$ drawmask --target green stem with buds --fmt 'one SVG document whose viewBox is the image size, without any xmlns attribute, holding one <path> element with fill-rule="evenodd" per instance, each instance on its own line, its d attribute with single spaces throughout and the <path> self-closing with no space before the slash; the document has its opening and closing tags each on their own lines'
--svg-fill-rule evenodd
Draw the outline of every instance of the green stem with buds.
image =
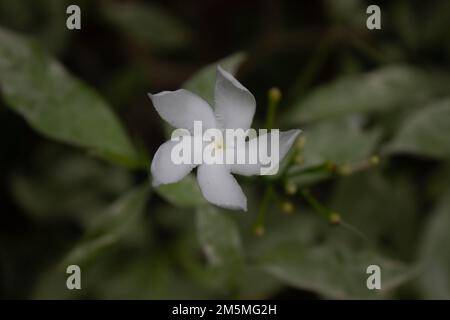
<svg viewBox="0 0 450 320">
<path fill-rule="evenodd" d="M 256 235 L 261 236 L 264 234 L 265 230 L 265 216 L 271 199 L 273 195 L 273 187 L 272 183 L 269 182 L 266 186 L 266 187 L 260 208 L 259 209 L 258 213 L 254 227 L 254 231 Z"/>
<path fill-rule="evenodd" d="M 275 120 L 275 116 L 277 108 L 281 99 L 281 93 L 279 89 L 275 87 L 271 88 L 268 92 L 268 107 L 266 117 L 266 129 L 270 131 L 273 127 Z"/>
<path fill-rule="evenodd" d="M 272 182 L 267 181 L 264 194 L 263 199 L 261 203 L 254 227 L 254 231 L 256 235 L 263 235 L 265 230 L 265 215 L 271 199 L 274 193 L 273 186 Z M 277 108 L 281 99 L 281 93 L 279 89 L 274 87 L 268 91 L 268 107 L 266 117 L 266 126 L 267 130 L 272 130 L 275 120 L 275 116 Z"/>
<path fill-rule="evenodd" d="M 339 214 L 327 208 L 323 205 L 306 189 L 302 189 L 301 188 L 300 193 L 303 197 L 313 209 L 323 217 L 331 224 L 335 225 L 340 223 L 341 222 L 341 218 Z"/>
</svg>

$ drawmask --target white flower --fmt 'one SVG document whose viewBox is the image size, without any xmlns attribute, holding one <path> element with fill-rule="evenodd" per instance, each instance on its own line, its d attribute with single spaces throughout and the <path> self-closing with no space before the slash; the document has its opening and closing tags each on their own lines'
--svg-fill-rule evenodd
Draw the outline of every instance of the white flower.
<svg viewBox="0 0 450 320">
<path fill-rule="evenodd" d="M 161 117 L 174 127 L 187 129 L 193 136 L 194 121 L 202 121 L 203 129 L 213 128 L 224 129 L 249 129 L 255 112 L 256 102 L 254 96 L 230 74 L 218 66 L 217 71 L 215 89 L 215 105 L 214 112 L 207 102 L 192 92 L 182 89 L 174 91 L 165 91 L 153 95 L 149 94 L 155 108 Z M 203 196 L 210 202 L 218 206 L 230 209 L 238 209 L 247 210 L 247 199 L 232 173 L 248 176 L 260 174 L 262 164 L 211 164 L 201 163 L 197 169 L 197 179 Z M 151 171 L 154 186 L 178 182 L 188 174 L 197 166 L 193 164 L 175 164 L 171 157 L 171 150 L 178 143 L 174 141 L 168 141 L 161 145 L 155 154 L 151 166 Z M 281 132 L 279 138 L 279 160 L 282 160 L 301 131 L 297 130 L 290 130 L 285 132 Z M 245 143 L 246 150 L 250 146 L 249 141 Z"/>
</svg>

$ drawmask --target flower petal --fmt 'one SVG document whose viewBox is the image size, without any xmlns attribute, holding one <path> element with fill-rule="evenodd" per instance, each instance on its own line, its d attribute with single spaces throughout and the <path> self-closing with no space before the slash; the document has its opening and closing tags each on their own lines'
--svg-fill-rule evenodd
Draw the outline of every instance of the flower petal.
<svg viewBox="0 0 450 320">
<path fill-rule="evenodd" d="M 210 202 L 218 206 L 230 209 L 239 209 L 247 211 L 247 199 L 236 180 L 225 165 L 215 165 L 201 164 L 197 170 L 197 177 L 199 185 L 204 197 Z"/>
<path fill-rule="evenodd" d="M 164 91 L 154 95 L 148 94 L 153 103 L 154 107 L 162 118 L 171 125 L 176 128 L 183 128 L 189 130 L 192 134 L 193 132 L 194 121 L 202 121 L 203 129 L 216 128 L 217 126 L 214 115 L 211 108 L 208 103 L 198 96 L 188 90 L 182 89 L 174 91 Z"/>
<path fill-rule="evenodd" d="M 254 96 L 229 73 L 225 71 L 218 65 L 217 72 L 215 90 L 215 113 L 217 121 L 223 129 L 234 129 L 241 128 L 245 130 L 250 128 L 255 111 L 256 103 Z"/>
<path fill-rule="evenodd" d="M 298 129 L 293 129 L 285 132 L 280 132 L 279 141 L 279 159 L 278 163 L 274 163 L 271 165 L 276 165 L 283 160 L 289 150 L 297 137 L 302 131 Z M 258 160 L 256 164 L 236 164 L 228 165 L 232 173 L 248 176 L 253 175 L 261 175 L 262 163 L 261 165 L 259 157 L 257 157 Z M 246 152 L 247 155 L 251 153 L 257 154 L 258 150 L 257 143 L 250 143 L 250 141 L 245 143 L 245 150 L 236 150 L 236 152 Z M 253 139 L 264 139 L 268 138 L 269 144 L 271 140 L 270 138 L 271 133 L 268 133 Z"/>
<path fill-rule="evenodd" d="M 153 158 L 151 165 L 151 174 L 153 178 L 153 182 L 152 183 L 155 187 L 161 184 L 166 184 L 173 183 L 177 182 L 186 176 L 195 166 L 190 164 L 177 164 L 172 161 L 172 157 L 171 155 L 173 147 L 180 143 L 176 141 L 167 141 L 159 147 Z"/>
</svg>

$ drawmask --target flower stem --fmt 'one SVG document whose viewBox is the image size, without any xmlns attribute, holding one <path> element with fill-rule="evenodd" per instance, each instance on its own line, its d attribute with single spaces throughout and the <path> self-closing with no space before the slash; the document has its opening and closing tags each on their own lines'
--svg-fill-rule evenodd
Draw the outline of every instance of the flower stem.
<svg viewBox="0 0 450 320">
<path fill-rule="evenodd" d="M 350 175 L 361 171 L 369 169 L 379 164 L 380 160 L 378 156 L 375 155 L 367 159 L 355 164 L 351 164 L 343 165 L 339 166 L 336 171 L 338 175 L 345 176 Z"/>
<path fill-rule="evenodd" d="M 266 117 L 266 129 L 268 130 L 272 129 L 275 121 L 275 116 L 277 108 L 281 99 L 281 92 L 278 88 L 274 87 L 268 91 L 268 107 Z"/>
<path fill-rule="evenodd" d="M 341 218 L 339 214 L 327 208 L 321 203 L 306 189 L 302 189 L 301 188 L 300 193 L 303 197 L 314 210 L 318 213 L 331 224 L 335 225 L 340 224 L 341 220 Z"/>
<path fill-rule="evenodd" d="M 290 177 L 295 177 L 303 174 L 310 173 L 319 173 L 323 172 L 324 173 L 329 173 L 330 175 L 336 171 L 336 166 L 333 162 L 329 161 L 327 161 L 318 165 L 312 166 L 305 169 L 298 170 L 293 172 L 291 172 Z"/>
<path fill-rule="evenodd" d="M 254 231 L 256 235 L 261 236 L 264 234 L 265 230 L 265 215 L 267 211 L 270 201 L 273 195 L 273 187 L 272 183 L 268 182 L 266 186 L 264 194 L 258 213 L 254 227 Z"/>
</svg>

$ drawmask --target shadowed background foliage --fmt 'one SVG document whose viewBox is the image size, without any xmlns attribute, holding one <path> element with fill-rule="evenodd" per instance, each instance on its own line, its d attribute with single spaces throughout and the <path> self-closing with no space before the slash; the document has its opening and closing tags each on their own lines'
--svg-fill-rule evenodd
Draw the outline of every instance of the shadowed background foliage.
<svg viewBox="0 0 450 320">
<path fill-rule="evenodd" d="M 450 299 L 450 3 L 446 1 L 376 1 L 382 12 L 382 30 L 366 29 L 366 7 L 374 2 L 351 0 L 307 1 L 203 1 L 116 1 L 0 0 L 0 298 L 123 299 L 229 298 L 238 299 L 297 298 L 381 298 Z M 216 68 L 219 63 L 238 78 L 257 98 L 254 128 L 265 127 L 269 88 L 278 87 L 283 93 L 275 114 L 274 127 L 282 129 L 301 128 L 304 132 L 282 166 L 282 174 L 270 179 L 258 177 L 237 177 L 248 197 L 248 212 L 222 210 L 204 202 L 192 174 L 179 183 L 152 189 L 149 182 L 149 163 L 158 146 L 168 138 L 168 129 L 153 108 L 146 93 L 187 87 L 211 102 Z M 66 266 L 77 263 L 82 269 L 82 291 L 66 289 Z M 382 290 L 368 291 L 366 268 L 373 263 L 382 267 Z M 81 7 L 81 30 L 66 29 L 66 6 L 75 3 Z"/>
</svg>

